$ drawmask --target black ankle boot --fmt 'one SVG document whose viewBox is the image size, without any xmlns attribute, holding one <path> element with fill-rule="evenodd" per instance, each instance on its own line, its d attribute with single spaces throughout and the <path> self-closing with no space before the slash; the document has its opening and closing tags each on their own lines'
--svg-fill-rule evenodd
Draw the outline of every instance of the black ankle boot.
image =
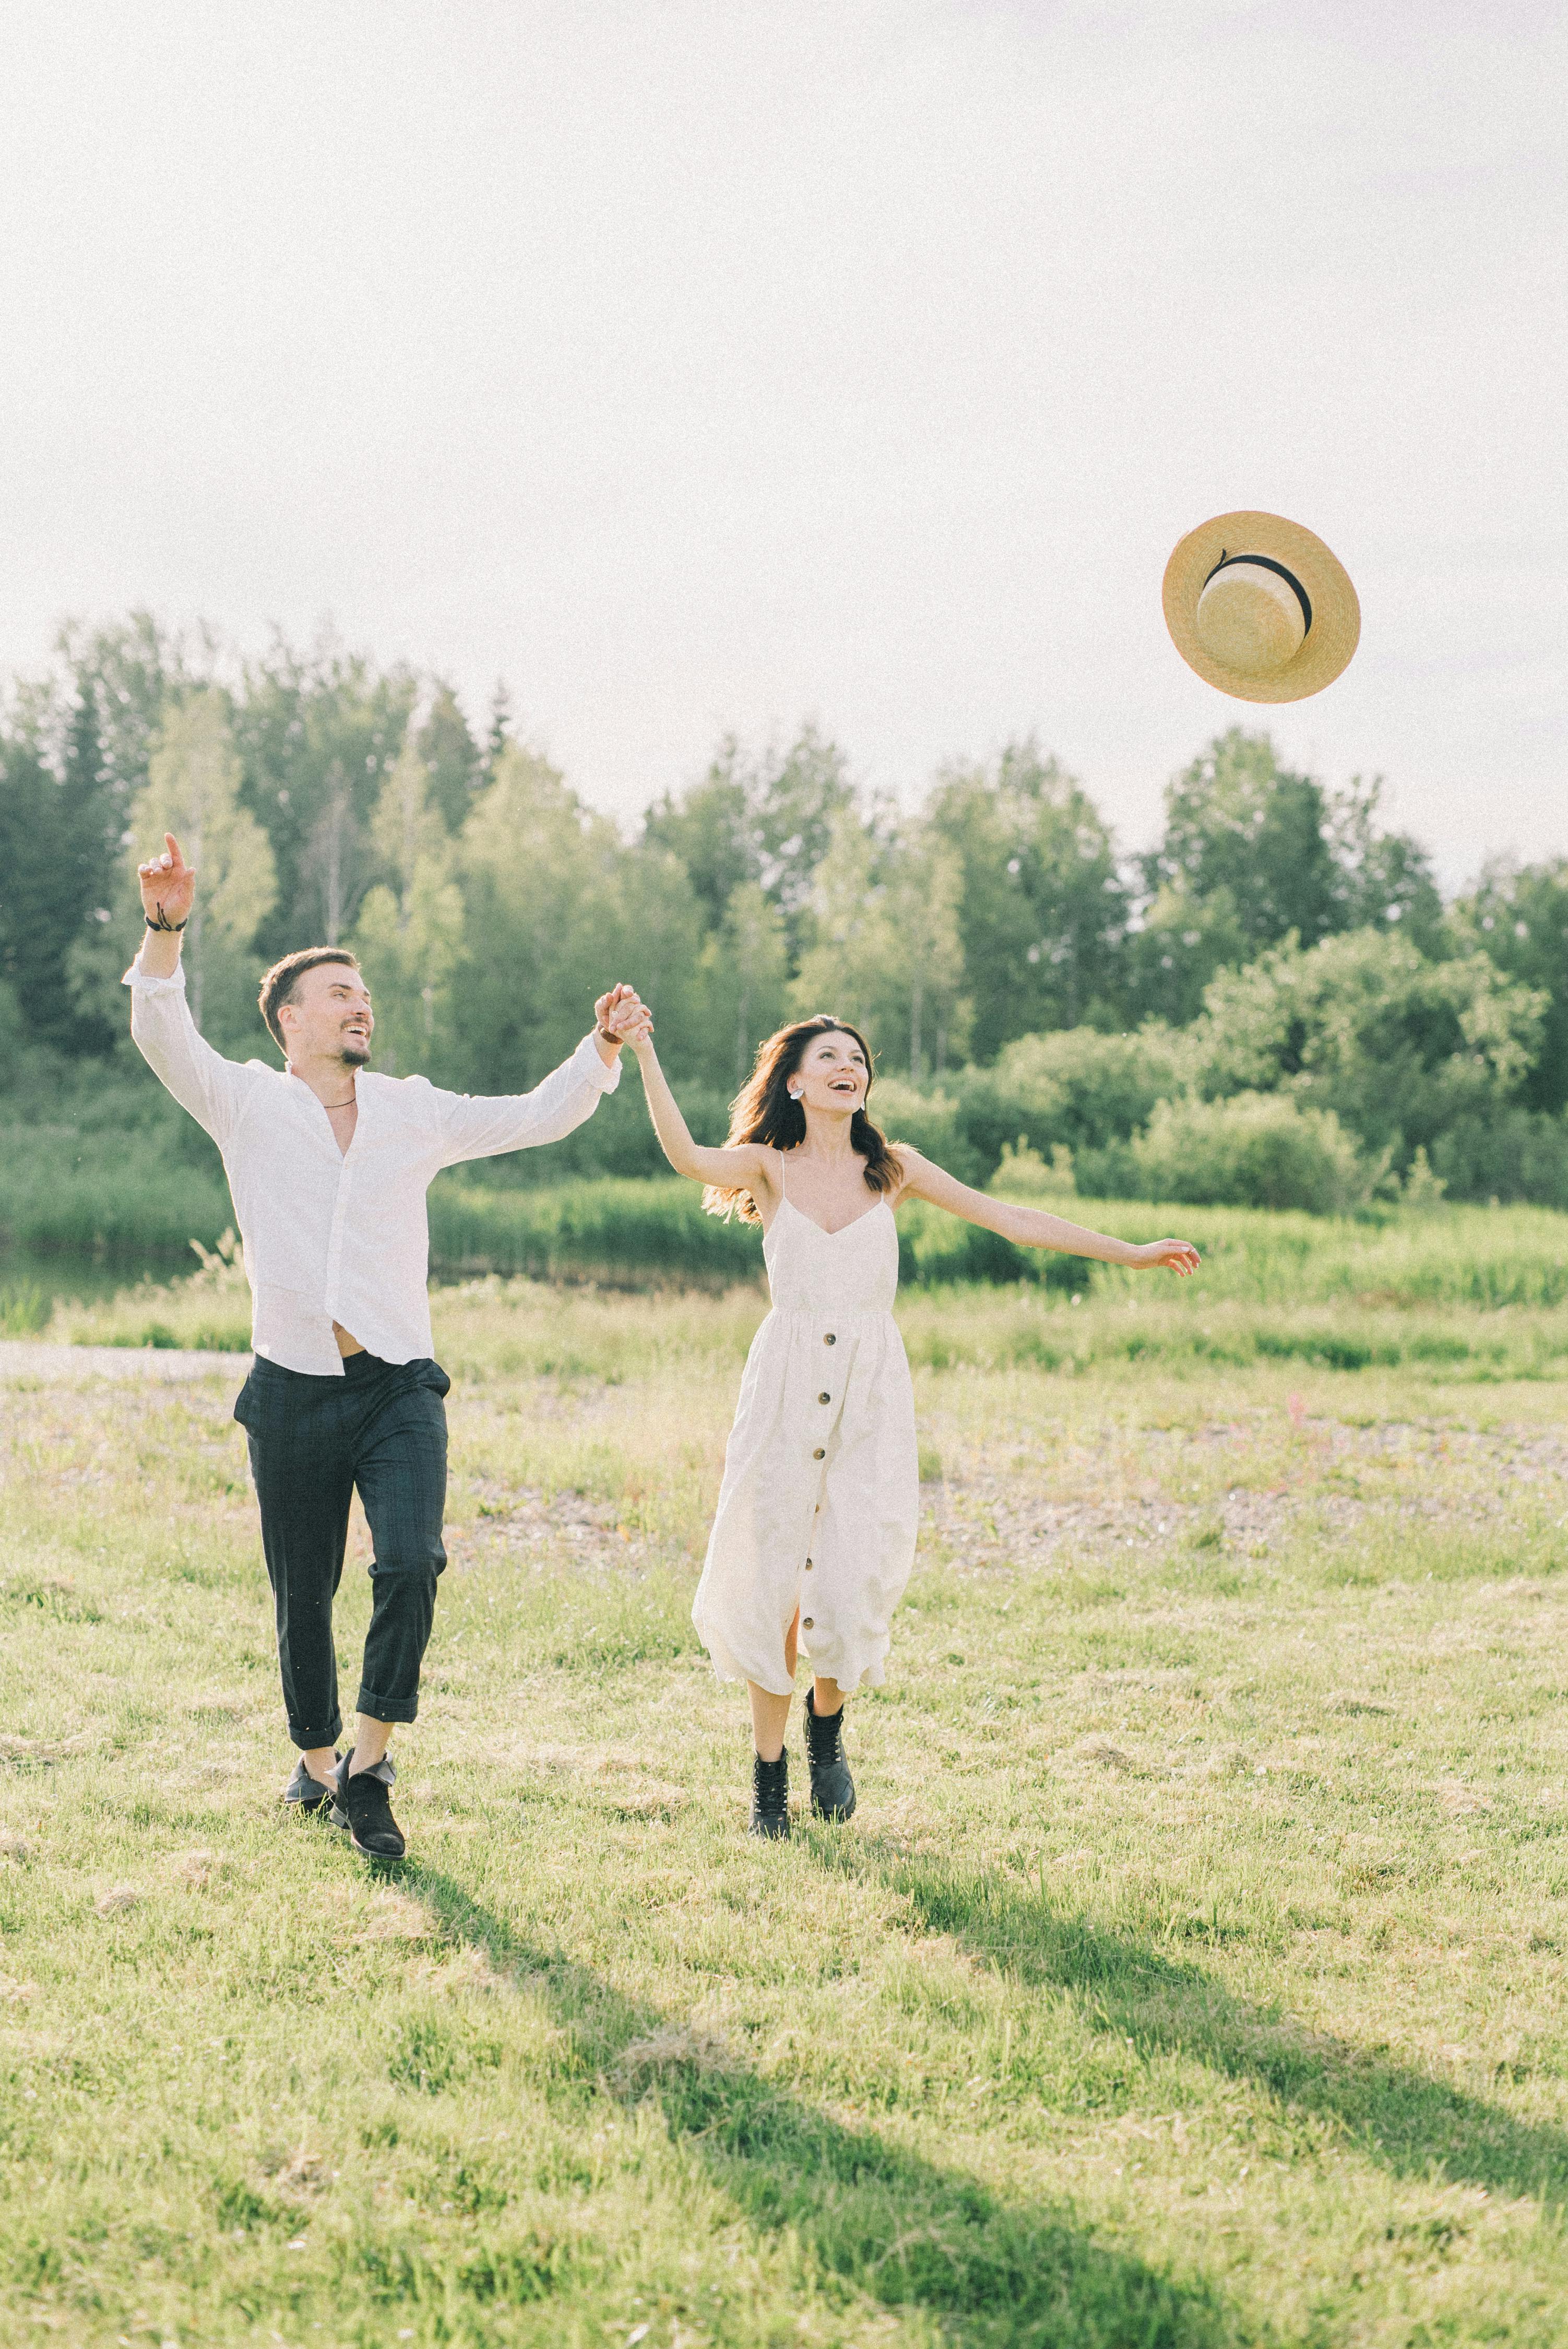
<svg viewBox="0 0 1568 2349">
<path fill-rule="evenodd" d="M 814 1691 L 807 1691 L 805 1713 L 813 1812 L 820 1817 L 838 1821 L 847 1820 L 856 1809 L 856 1791 L 841 1745 L 842 1709 L 829 1716 L 818 1716 L 814 1705 Z"/>
<path fill-rule="evenodd" d="M 790 1832 L 789 1807 L 788 1754 L 784 1750 L 774 1763 L 765 1762 L 754 1750 L 753 1791 L 749 1826 L 752 1835 L 774 1838 L 788 1837 Z"/>
</svg>

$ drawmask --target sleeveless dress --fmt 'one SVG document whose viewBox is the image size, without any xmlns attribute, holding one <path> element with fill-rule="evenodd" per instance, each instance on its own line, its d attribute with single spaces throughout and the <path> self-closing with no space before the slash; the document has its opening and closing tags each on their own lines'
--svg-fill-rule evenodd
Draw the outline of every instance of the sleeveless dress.
<svg viewBox="0 0 1568 2349">
<path fill-rule="evenodd" d="M 822 1229 L 784 1196 L 781 1154 L 779 1206 L 763 1246 L 773 1305 L 750 1345 L 693 1620 L 721 1680 L 748 1680 L 779 1695 L 792 1690 L 783 1643 L 798 1605 L 801 1611 L 799 1648 L 816 1673 L 848 1690 L 882 1683 L 892 1616 L 912 1571 L 919 1519 L 919 1485 L 913 1389 L 904 1347 L 892 1312 L 898 1280 L 898 1240 L 894 1216 L 884 1199 L 834 1235 Z"/>
</svg>

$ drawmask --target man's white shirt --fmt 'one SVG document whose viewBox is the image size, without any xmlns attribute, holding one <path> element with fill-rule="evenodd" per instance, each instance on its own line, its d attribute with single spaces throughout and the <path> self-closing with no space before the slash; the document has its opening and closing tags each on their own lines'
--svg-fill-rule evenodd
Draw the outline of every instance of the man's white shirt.
<svg viewBox="0 0 1568 2349">
<path fill-rule="evenodd" d="M 605 1064 L 591 1035 L 534 1090 L 518 1096 L 474 1097 L 444 1091 L 419 1075 L 399 1079 L 363 1069 L 356 1074 L 357 1121 L 347 1153 L 341 1152 L 325 1107 L 304 1081 L 259 1061 L 230 1062 L 200 1036 L 186 1001 L 184 974 L 150 978 L 134 963 L 123 982 L 131 988 L 133 1040 L 169 1091 L 211 1135 L 222 1154 L 253 1299 L 253 1342 L 257 1355 L 297 1372 L 342 1376 L 343 1363 L 332 1329 L 335 1320 L 374 1355 L 394 1364 L 431 1356 L 433 1350 L 428 1293 L 428 1185 L 443 1166 L 559 1140 L 583 1123 L 620 1081 L 619 1061 Z"/>
</svg>

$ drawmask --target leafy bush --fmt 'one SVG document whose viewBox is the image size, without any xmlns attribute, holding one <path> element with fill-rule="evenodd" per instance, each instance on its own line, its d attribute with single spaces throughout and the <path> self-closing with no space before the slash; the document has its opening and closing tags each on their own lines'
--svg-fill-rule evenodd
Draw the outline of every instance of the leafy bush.
<svg viewBox="0 0 1568 2349">
<path fill-rule="evenodd" d="M 1063 1143 L 1052 1146 L 1049 1161 L 1024 1141 L 1017 1147 L 1005 1146 L 1001 1160 L 988 1187 L 997 1195 L 1028 1201 L 1073 1198 L 1078 1194 L 1073 1154 Z"/>
<path fill-rule="evenodd" d="M 983 1183 L 986 1171 L 981 1156 L 960 1124 L 958 1104 L 947 1092 L 923 1092 L 903 1079 L 878 1077 L 871 1098 L 870 1113 L 891 1141 L 906 1143 L 963 1182 Z"/>
<path fill-rule="evenodd" d="M 1187 1056 L 1184 1041 L 1156 1022 L 1131 1034 L 1115 1035 L 1085 1027 L 1020 1038 L 1005 1048 L 993 1069 L 964 1071 L 952 1082 L 957 1103 L 957 1125 L 989 1176 L 998 1166 L 1004 1148 L 1024 1141 L 1046 1157 L 1059 1143 L 1078 1156 L 1123 1143 L 1147 1120 L 1156 1102 L 1181 1089 Z"/>
<path fill-rule="evenodd" d="M 1568 1209 L 1568 1120 L 1512 1107 L 1485 1118 L 1462 1118 L 1435 1142 L 1430 1155 L 1434 1174 L 1442 1179 L 1449 1194 L 1457 1198 L 1523 1202 Z"/>
<path fill-rule="evenodd" d="M 1145 1195 L 1192 1204 L 1248 1206 L 1326 1214 L 1344 1213 L 1366 1203 L 1377 1170 L 1367 1170 L 1353 1140 L 1332 1112 L 1301 1108 L 1290 1095 L 1244 1092 L 1213 1103 L 1189 1098 L 1160 1103 L 1132 1149 Z"/>
<path fill-rule="evenodd" d="M 1401 1173 L 1419 1144 L 1433 1157 L 1439 1138 L 1460 1120 L 1491 1119 L 1509 1104 L 1527 1073 L 1538 1045 L 1545 996 L 1509 980 L 1480 953 L 1428 962 L 1404 936 L 1367 930 L 1326 939 L 1307 952 L 1289 944 L 1240 970 L 1222 971 L 1207 989 L 1204 1012 L 1191 1032 L 1195 1087 L 1210 1099 L 1246 1092 L 1289 1092 L 1305 1106 L 1333 1112 L 1369 1152 L 1387 1149 Z"/>
</svg>

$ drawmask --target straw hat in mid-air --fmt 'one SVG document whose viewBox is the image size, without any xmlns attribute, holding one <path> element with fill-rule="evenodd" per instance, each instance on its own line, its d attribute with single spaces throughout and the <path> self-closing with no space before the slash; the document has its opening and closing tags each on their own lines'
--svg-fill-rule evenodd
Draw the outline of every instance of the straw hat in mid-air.
<svg viewBox="0 0 1568 2349">
<path fill-rule="evenodd" d="M 1243 510 L 1220 515 L 1187 533 L 1177 544 L 1165 569 L 1162 595 L 1166 622 L 1178 650 L 1200 677 L 1231 695 L 1255 702 L 1284 702 L 1311 696 L 1338 678 L 1357 650 L 1360 624 L 1359 602 L 1346 572 L 1322 541 L 1305 528 L 1274 514 Z"/>
</svg>

